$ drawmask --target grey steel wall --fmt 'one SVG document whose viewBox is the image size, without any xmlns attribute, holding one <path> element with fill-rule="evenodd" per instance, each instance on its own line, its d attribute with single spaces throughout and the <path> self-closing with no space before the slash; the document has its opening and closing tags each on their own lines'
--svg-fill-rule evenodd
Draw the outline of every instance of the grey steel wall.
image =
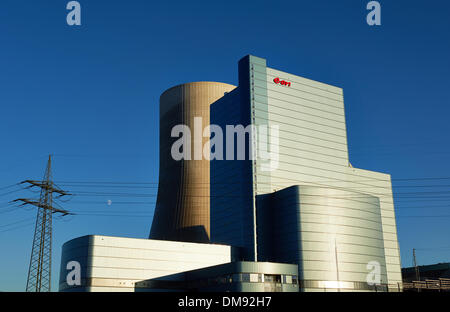
<svg viewBox="0 0 450 312">
<path fill-rule="evenodd" d="M 251 189 L 248 181 L 251 177 L 249 169 L 251 168 L 246 160 L 225 160 L 213 159 L 211 162 L 210 172 L 211 198 L 210 217 L 211 231 L 211 241 L 217 243 L 224 243 L 240 247 L 251 245 L 253 241 L 253 237 L 250 232 L 244 230 L 248 225 L 246 221 L 250 212 L 247 208 L 251 203 Z M 233 125 L 238 124 L 242 124 L 240 108 L 240 97 L 239 88 L 233 91 L 211 105 L 211 123 L 219 126 L 223 129 L 229 124 Z M 226 146 L 224 146 L 224 154 L 226 154 Z M 226 133 L 224 133 L 224 140 L 226 140 Z"/>
<path fill-rule="evenodd" d="M 345 190 L 312 186 L 293 186 L 271 194 L 258 196 L 258 253 L 260 261 L 269 261 L 291 263 L 299 263 L 299 279 L 304 291 L 337 290 L 368 290 L 373 289 L 367 283 L 368 270 L 367 265 L 373 261 L 379 264 L 380 272 L 380 284 L 387 284 L 387 280 L 381 212 L 378 198 L 367 194 Z"/>
<path fill-rule="evenodd" d="M 160 98 L 160 162 L 158 196 L 152 225 L 149 238 L 155 239 L 200 242 L 208 242 L 210 238 L 210 165 L 207 159 L 194 160 L 194 149 L 192 144 L 192 151 L 191 160 L 173 160 L 171 153 L 172 144 L 179 138 L 171 138 L 171 132 L 173 127 L 180 124 L 188 126 L 191 130 L 191 137 L 194 138 L 194 117 L 202 117 L 203 128 L 210 124 L 210 105 L 235 88 L 235 86 L 223 83 L 213 82 L 193 82 L 176 86 L 165 91 Z M 210 139 L 206 137 L 200 142 L 202 147 Z"/>
<path fill-rule="evenodd" d="M 211 195 L 211 241 L 230 245 L 242 248 L 240 260 L 254 260 L 253 246 L 254 242 L 252 204 L 253 200 L 253 191 L 251 182 L 252 176 L 252 165 L 247 156 L 246 160 L 212 160 L 210 173 Z M 239 67 L 239 87 L 232 92 L 211 105 L 211 124 L 215 124 L 225 129 L 227 125 L 241 125 L 245 127 L 250 124 L 249 89 L 249 79 L 248 74 L 241 75 L 242 72 L 247 73 L 249 66 L 248 62 L 240 62 Z M 236 159 L 236 136 L 234 142 L 234 159 Z M 224 131 L 224 141 L 231 139 L 227 137 L 226 131 Z M 226 156 L 227 149 L 225 144 L 223 152 Z M 246 135 L 246 145 L 250 142 Z"/>
<path fill-rule="evenodd" d="M 254 170 L 256 166 L 255 161 L 249 159 L 247 150 L 246 160 L 235 160 L 211 161 L 211 195 L 211 221 L 211 235 L 212 241 L 228 244 L 242 248 L 241 260 L 256 261 L 256 230 L 254 217 L 256 186 L 255 180 L 259 178 Z M 252 56 L 247 56 L 239 61 L 238 67 L 239 71 L 239 87 L 231 94 L 211 105 L 211 123 L 218 124 L 224 129 L 226 125 L 241 125 L 245 127 L 255 123 L 255 117 L 252 113 L 254 108 L 255 86 L 260 83 L 254 80 L 255 69 L 265 70 L 265 60 Z M 250 147 L 251 141 L 250 136 L 246 136 L 246 145 Z M 231 139 L 224 135 L 224 140 Z"/>
</svg>

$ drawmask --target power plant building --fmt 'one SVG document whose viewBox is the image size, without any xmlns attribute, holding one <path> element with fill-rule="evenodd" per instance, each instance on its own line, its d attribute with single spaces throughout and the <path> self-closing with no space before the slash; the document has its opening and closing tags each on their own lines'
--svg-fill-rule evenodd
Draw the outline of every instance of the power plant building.
<svg viewBox="0 0 450 312">
<path fill-rule="evenodd" d="M 160 99 L 160 179 L 154 217 L 150 232 L 148 246 L 154 246 L 146 253 L 150 258 L 159 257 L 157 249 L 164 248 L 164 242 L 176 249 L 177 244 L 187 244 L 176 253 L 187 251 L 188 247 L 198 251 L 197 258 L 214 250 L 226 253 L 201 266 L 198 262 L 191 267 L 176 267 L 175 271 L 154 275 L 143 274 L 124 279 L 141 289 L 194 290 L 269 291 L 402 291 L 402 283 L 399 249 L 390 174 L 354 168 L 349 162 L 343 92 L 341 88 L 312 80 L 267 67 L 265 59 L 249 55 L 238 61 L 238 86 L 216 82 L 194 82 L 173 87 L 164 92 Z M 198 277 L 220 281 L 233 274 L 238 277 L 233 285 L 195 286 L 194 280 Z M 187 158 L 175 159 L 173 153 L 174 145 L 183 143 L 181 150 Z M 71 253 L 67 246 L 63 250 L 62 275 Z M 191 135 L 181 137 L 178 125 L 185 126 L 191 130 Z M 210 159 L 204 159 L 204 146 L 211 148 Z M 159 260 L 173 265 L 169 253 Z M 145 262 L 143 271 L 151 271 L 152 262 Z M 63 289 L 70 290 L 61 278 Z M 255 284 L 247 284 L 251 275 Z M 148 244 L 140 241 L 138 249 Z M 198 129 L 198 120 L 202 121 L 202 129 Z M 224 146 L 216 146 L 221 138 Z M 111 275 L 112 280 L 119 279 L 118 275 Z M 175 283 L 167 284 L 167 278 Z"/>
<path fill-rule="evenodd" d="M 367 284 L 368 266 L 379 264 L 380 284 L 390 285 L 390 290 L 396 291 L 401 288 L 400 258 L 390 175 L 383 173 L 354 168 L 349 162 L 343 93 L 342 89 L 267 67 L 265 59 L 248 55 L 239 61 L 239 87 L 211 105 L 211 123 L 221 125 L 237 124 L 269 127 L 253 141 L 253 149 L 257 150 L 256 143 L 265 145 L 270 156 L 266 159 L 257 156 L 252 160 L 211 160 L 211 241 L 243 247 L 244 260 L 298 263 L 300 288 L 305 291 L 320 291 L 325 288 L 357 291 L 371 289 Z M 278 132 L 272 131 L 271 126 L 278 126 Z"/>
</svg>

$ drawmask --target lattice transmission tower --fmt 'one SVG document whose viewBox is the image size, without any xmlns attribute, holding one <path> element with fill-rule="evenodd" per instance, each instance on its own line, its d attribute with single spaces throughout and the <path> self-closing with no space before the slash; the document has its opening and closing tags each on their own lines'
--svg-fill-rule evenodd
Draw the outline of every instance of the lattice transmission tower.
<svg viewBox="0 0 450 312">
<path fill-rule="evenodd" d="M 51 168 L 52 159 L 50 154 L 44 177 L 42 181 L 25 180 L 20 184 L 29 184 L 28 188 L 36 187 L 41 188 L 39 201 L 29 199 L 21 198 L 14 200 L 14 202 L 22 202 L 21 206 L 26 205 L 32 205 L 37 207 L 37 215 L 31 255 L 26 288 L 26 292 L 47 292 L 51 291 L 52 236 L 52 217 L 54 213 L 61 213 L 63 216 L 72 214 L 63 209 L 58 209 L 53 206 L 53 194 L 57 193 L 59 197 L 70 194 L 56 187 L 52 181 Z"/>
</svg>

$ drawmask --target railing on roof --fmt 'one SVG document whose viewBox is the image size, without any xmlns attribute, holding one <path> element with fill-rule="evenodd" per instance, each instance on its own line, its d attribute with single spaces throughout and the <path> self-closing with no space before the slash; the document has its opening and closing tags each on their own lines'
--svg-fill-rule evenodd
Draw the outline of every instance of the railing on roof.
<svg viewBox="0 0 450 312">
<path fill-rule="evenodd" d="M 403 285 L 404 290 L 414 290 L 419 291 L 423 289 L 428 290 L 433 290 L 442 291 L 440 290 L 449 291 L 450 289 L 450 279 L 448 278 L 441 278 L 437 279 L 427 279 L 424 281 L 420 281 L 404 282 Z"/>
</svg>

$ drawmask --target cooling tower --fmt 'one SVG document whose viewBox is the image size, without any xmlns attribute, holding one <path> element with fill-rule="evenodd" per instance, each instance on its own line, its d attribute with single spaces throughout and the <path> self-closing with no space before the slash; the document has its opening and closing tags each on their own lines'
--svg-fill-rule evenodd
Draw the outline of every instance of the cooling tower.
<svg viewBox="0 0 450 312">
<path fill-rule="evenodd" d="M 173 87 L 165 91 L 160 98 L 160 159 L 159 182 L 157 201 L 149 238 L 154 239 L 194 242 L 208 242 L 210 237 L 210 161 L 203 158 L 199 160 L 194 160 L 194 144 L 198 146 L 199 140 L 194 143 L 195 131 L 203 131 L 203 129 L 194 129 L 194 117 L 202 117 L 202 128 L 210 124 L 210 105 L 235 88 L 235 86 L 223 83 L 213 82 L 192 82 Z M 171 136 L 172 128 L 178 125 L 185 125 L 191 130 L 191 160 L 175 160 L 172 156 L 171 152 L 173 144 L 181 138 Z M 202 139 L 201 146 L 208 142 L 210 138 L 206 137 Z"/>
</svg>

